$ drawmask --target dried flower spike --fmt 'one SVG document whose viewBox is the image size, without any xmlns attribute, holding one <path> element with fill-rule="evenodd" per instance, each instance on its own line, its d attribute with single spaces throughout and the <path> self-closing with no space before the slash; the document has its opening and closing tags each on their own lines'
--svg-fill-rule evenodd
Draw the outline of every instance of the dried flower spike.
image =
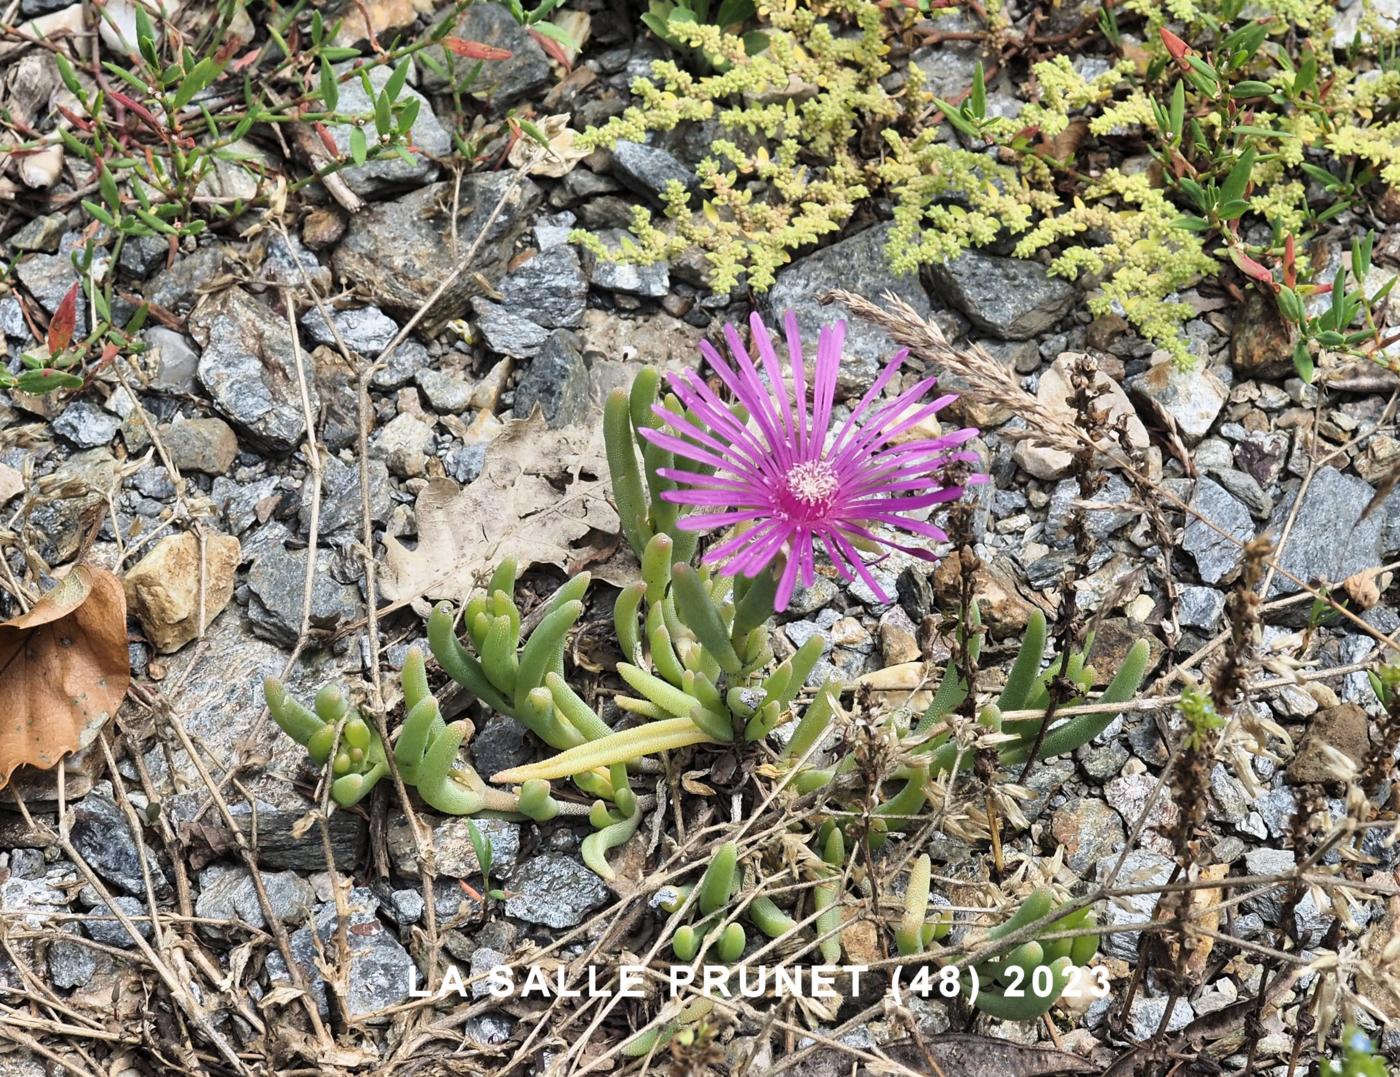
<svg viewBox="0 0 1400 1077">
<path fill-rule="evenodd" d="M 724 565 L 721 572 L 755 577 L 785 552 L 787 557 L 775 598 L 775 609 L 785 610 L 799 577 L 805 587 L 814 584 L 816 551 L 819 544 L 844 580 L 860 577 L 882 601 L 889 601 L 859 549 L 895 548 L 931 561 L 935 556 L 923 545 L 905 545 L 875 531 L 878 527 L 904 532 L 929 542 L 945 542 L 946 533 L 919 517 L 923 509 L 961 497 L 966 485 L 987 481 L 985 475 L 972 474 L 957 485 L 944 485 L 941 473 L 954 463 L 977 464 L 976 455 L 956 449 L 979 433 L 970 427 L 932 438 L 918 437 L 915 430 L 955 398 L 951 393 L 924 403 L 937 379 L 926 377 L 890 401 L 877 402 L 898 372 L 908 351 L 897 352 L 841 425 L 833 429 L 833 404 L 845 330 L 844 321 L 821 329 L 812 384 L 808 384 L 796 319 L 790 311 L 784 319 L 788 349 L 787 370 L 780 362 L 767 329 L 755 313 L 750 325 L 768 385 L 731 324 L 724 329 L 734 366 L 706 341 L 700 345 L 704 357 L 750 419 L 745 423 L 694 372 L 669 376 L 670 387 L 690 411 L 685 417 L 659 405 L 654 412 L 670 429 L 643 429 L 640 436 L 700 468 L 665 468 L 660 475 L 680 488 L 663 492 L 663 499 L 693 508 L 678 521 L 683 530 L 700 531 L 743 525 L 738 533 L 707 551 L 705 563 Z"/>
</svg>

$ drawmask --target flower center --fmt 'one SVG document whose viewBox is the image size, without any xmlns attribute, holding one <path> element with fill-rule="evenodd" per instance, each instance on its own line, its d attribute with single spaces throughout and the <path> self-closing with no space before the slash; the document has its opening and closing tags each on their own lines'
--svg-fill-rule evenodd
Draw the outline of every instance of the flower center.
<svg viewBox="0 0 1400 1077">
<path fill-rule="evenodd" d="M 791 496 L 808 508 L 824 506 L 838 490 L 839 482 L 835 471 L 826 460 L 811 460 L 795 464 L 786 475 L 787 489 Z"/>
</svg>

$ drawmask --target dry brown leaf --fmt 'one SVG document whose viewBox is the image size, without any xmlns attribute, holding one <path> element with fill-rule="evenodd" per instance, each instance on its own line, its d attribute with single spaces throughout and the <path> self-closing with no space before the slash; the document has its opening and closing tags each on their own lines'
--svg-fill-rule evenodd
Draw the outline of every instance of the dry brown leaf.
<svg viewBox="0 0 1400 1077">
<path fill-rule="evenodd" d="M 0 787 L 8 781 L 12 771 L 23 763 L 50 769 L 66 754 L 87 747 L 118 708 L 130 682 L 123 584 L 108 571 L 80 564 L 27 613 L 0 625 L 0 696 L 6 700 L 6 719 L 0 727 Z"/>
<path fill-rule="evenodd" d="M 600 424 L 551 430 L 537 412 L 528 419 L 511 422 L 491 441 L 481 475 L 464 488 L 447 479 L 429 481 L 414 504 L 418 531 L 417 547 L 410 549 L 394 537 L 387 537 L 381 592 L 397 606 L 422 599 L 462 599 L 485 584 L 497 564 L 506 557 L 514 558 L 521 573 L 535 563 L 565 567 L 581 555 L 575 544 L 592 530 L 615 534 L 620 523 L 609 498 Z"/>
<path fill-rule="evenodd" d="M 24 481 L 20 473 L 7 465 L 0 464 L 0 504 L 3 504 L 24 490 Z"/>
</svg>

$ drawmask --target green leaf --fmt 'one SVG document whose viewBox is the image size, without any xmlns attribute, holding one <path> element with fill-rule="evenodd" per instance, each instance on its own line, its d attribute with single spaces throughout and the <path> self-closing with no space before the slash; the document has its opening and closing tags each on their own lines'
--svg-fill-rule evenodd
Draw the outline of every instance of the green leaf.
<svg viewBox="0 0 1400 1077">
<path fill-rule="evenodd" d="M 1253 146 L 1247 146 L 1240 155 L 1220 189 L 1219 204 L 1223 205 L 1243 199 L 1258 154 Z"/>
<path fill-rule="evenodd" d="M 1301 298 L 1295 290 L 1286 286 L 1281 286 L 1277 296 L 1279 307 L 1284 316 L 1289 320 L 1300 325 L 1305 321 L 1306 313 Z"/>
<path fill-rule="evenodd" d="M 338 93 L 338 84 L 330 64 L 323 58 L 320 65 L 319 79 L 320 83 L 320 96 L 327 111 L 333 112 L 337 110 L 339 98 Z"/>
<path fill-rule="evenodd" d="M 1174 142 L 1179 141 L 1184 132 L 1185 100 L 1185 83 L 1178 79 L 1174 86 L 1169 115 L 1170 134 Z"/>
<path fill-rule="evenodd" d="M 975 66 L 969 100 L 972 114 L 978 120 L 984 119 L 986 114 L 986 98 L 985 77 L 982 63 L 979 61 Z"/>
<path fill-rule="evenodd" d="M 68 90 L 81 101 L 85 103 L 85 92 L 70 61 L 60 48 L 52 54 L 59 72 L 61 79 Z"/>
<path fill-rule="evenodd" d="M 107 205 L 115 212 L 121 212 L 121 199 L 117 183 L 109 168 L 104 164 L 99 167 L 98 180 L 99 191 Z"/>
<path fill-rule="evenodd" d="M 534 32 L 557 42 L 569 49 L 577 49 L 580 45 L 573 37 L 552 23 L 544 22 L 530 27 Z"/>
<path fill-rule="evenodd" d="M 1244 80 L 1234 85 L 1231 89 L 1231 96 L 1238 99 L 1245 99 L 1272 95 L 1276 90 L 1270 83 L 1254 80 Z"/>
<path fill-rule="evenodd" d="M 1195 232 L 1208 232 L 1212 227 L 1209 222 L 1199 217 L 1193 216 L 1182 216 L 1175 219 L 1172 223 L 1174 227 L 1180 228 Z"/>
<path fill-rule="evenodd" d="M 385 84 L 383 93 L 388 97 L 390 102 L 396 101 L 405 84 L 410 66 L 410 60 L 405 58 L 396 67 Z"/>
<path fill-rule="evenodd" d="M 1250 208 L 1250 204 L 1242 199 L 1218 203 L 1216 210 L 1217 214 L 1224 220 L 1233 220 L 1238 218 Z"/>
<path fill-rule="evenodd" d="M 83 379 L 75 375 L 50 368 L 38 370 L 30 370 L 20 373 L 15 380 L 16 387 L 22 391 L 35 396 L 63 389 L 77 389 L 82 387 Z"/>
<path fill-rule="evenodd" d="M 155 30 L 151 22 L 148 12 L 140 2 L 134 2 L 137 43 L 141 54 L 150 64 L 155 65 L 159 63 L 155 37 Z"/>
<path fill-rule="evenodd" d="M 1298 376 L 1306 383 L 1311 383 L 1315 374 L 1315 367 L 1309 350 L 1305 342 L 1301 341 L 1295 346 L 1293 357 L 1293 363 Z"/>
<path fill-rule="evenodd" d="M 386 94 L 381 93 L 374 99 L 374 119 L 377 132 L 381 138 L 389 136 L 395 130 L 393 125 L 390 100 Z"/>
<path fill-rule="evenodd" d="M 207 57 L 198 62 L 190 72 L 182 81 L 177 89 L 172 105 L 175 109 L 183 108 L 199 93 L 205 89 L 222 73 L 223 65 Z"/>
<path fill-rule="evenodd" d="M 321 58 L 331 63 L 336 63 L 360 57 L 360 53 L 358 49 L 340 46 L 342 47 L 327 47 L 321 51 Z"/>
<path fill-rule="evenodd" d="M 368 156 L 368 147 L 366 135 L 362 127 L 356 125 L 351 128 L 350 135 L 350 153 L 353 163 L 357 166 L 365 164 Z"/>
<path fill-rule="evenodd" d="M 90 215 L 108 227 L 114 229 L 119 228 L 114 217 L 102 206 L 88 200 L 82 200 L 81 204 L 84 209 Z"/>
</svg>

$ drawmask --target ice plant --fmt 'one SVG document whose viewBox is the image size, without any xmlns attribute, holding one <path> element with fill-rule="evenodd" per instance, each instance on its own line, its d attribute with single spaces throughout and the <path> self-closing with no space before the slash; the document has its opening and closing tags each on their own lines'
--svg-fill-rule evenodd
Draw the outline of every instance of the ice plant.
<svg viewBox="0 0 1400 1077">
<path fill-rule="evenodd" d="M 805 587 L 814 584 L 816 555 L 819 545 L 844 580 L 862 579 L 882 602 L 890 600 L 858 548 L 892 547 L 927 560 L 936 559 L 927 544 L 947 541 L 946 533 L 922 517 L 930 507 L 959 498 L 967 485 L 986 481 L 987 476 L 970 473 L 957 484 L 944 484 L 951 464 L 976 464 L 976 454 L 956 450 L 979 432 L 969 427 L 931 438 L 919 436 L 917 428 L 956 398 L 951 393 L 926 401 L 937 380 L 927 376 L 890 400 L 879 399 L 899 371 L 908 351 L 898 351 L 838 428 L 833 422 L 833 405 L 845 331 L 843 320 L 821 329 L 812 380 L 809 386 L 795 315 L 784 315 L 788 356 L 785 370 L 768 331 L 756 313 L 750 324 L 767 385 L 732 324 L 724 329 L 734 364 L 706 341 L 700 345 L 703 356 L 749 418 L 746 423 L 694 372 L 668 375 L 671 389 L 689 410 L 689 418 L 659 405 L 654 410 L 667 428 L 641 428 L 641 437 L 703 469 L 663 468 L 659 474 L 678 488 L 662 492 L 663 499 L 692 509 L 677 521 L 683 530 L 706 531 L 740 525 L 738 532 L 710 549 L 703 559 L 726 575 L 756 576 L 782 555 L 787 556 L 775 597 L 775 609 L 785 610 L 799 577 Z M 876 528 L 906 533 L 916 540 L 912 545 L 876 532 Z"/>
</svg>

